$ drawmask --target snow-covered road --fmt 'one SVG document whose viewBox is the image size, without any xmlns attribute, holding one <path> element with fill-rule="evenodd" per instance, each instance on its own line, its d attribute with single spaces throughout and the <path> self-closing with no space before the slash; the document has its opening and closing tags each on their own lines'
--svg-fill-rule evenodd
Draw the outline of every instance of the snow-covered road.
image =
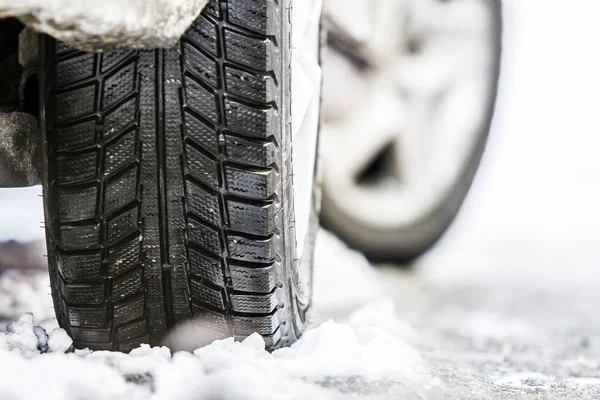
<svg viewBox="0 0 600 400">
<path fill-rule="evenodd" d="M 45 335 L 36 335 L 27 316 L 0 340 L 0 399 L 184 399 L 491 398 L 600 398 L 600 320 L 596 309 L 600 301 L 600 157 L 600 97 L 599 2 L 595 0 L 506 0 L 503 66 L 498 106 L 488 150 L 472 191 L 459 218 L 437 247 L 408 271 L 392 266 L 374 267 L 327 232 L 318 233 L 314 326 L 293 348 L 266 354 L 259 337 L 251 337 L 241 344 L 223 340 L 190 354 L 182 353 L 171 358 L 166 349 L 139 349 L 130 355 L 99 352 L 56 353 L 36 355 Z M 30 311 L 50 333 L 54 327 L 45 275 L 0 275 L 0 319 Z M 40 239 L 41 205 L 35 188 L 18 191 L 0 191 L 0 238 Z M 65 343 L 58 332 L 57 345 Z"/>
</svg>

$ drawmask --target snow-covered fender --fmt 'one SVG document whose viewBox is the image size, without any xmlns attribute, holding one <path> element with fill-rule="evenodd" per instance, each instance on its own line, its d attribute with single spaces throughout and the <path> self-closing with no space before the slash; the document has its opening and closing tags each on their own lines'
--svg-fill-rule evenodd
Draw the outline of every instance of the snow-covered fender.
<svg viewBox="0 0 600 400">
<path fill-rule="evenodd" d="M 205 7 L 209 0 L 17 0 L 0 0 L 0 18 L 16 17 L 29 27 L 54 37 L 74 47 L 89 51 L 96 51 L 125 48 L 152 48 L 173 46 Z"/>
</svg>

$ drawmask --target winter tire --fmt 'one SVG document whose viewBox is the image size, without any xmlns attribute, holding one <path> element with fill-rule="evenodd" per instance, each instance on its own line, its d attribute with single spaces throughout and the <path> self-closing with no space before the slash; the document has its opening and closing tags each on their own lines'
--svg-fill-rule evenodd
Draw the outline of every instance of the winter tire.
<svg viewBox="0 0 600 400">
<path fill-rule="evenodd" d="M 319 53 L 320 1 L 302 1 L 304 10 L 300 16 L 287 0 L 212 0 L 176 46 L 170 49 L 122 51 L 97 54 L 74 50 L 48 37 L 41 38 L 41 116 L 45 159 L 44 194 L 47 240 L 52 292 L 58 323 L 73 337 L 75 347 L 127 351 L 143 343 L 158 345 L 172 329 L 192 320 L 195 335 L 214 338 L 229 336 L 241 338 L 258 331 L 270 349 L 288 345 L 301 336 L 310 304 L 313 241 L 316 230 L 317 191 L 315 177 L 320 81 Z M 295 82 L 307 65 L 314 70 L 311 91 L 306 89 L 296 105 Z"/>
</svg>

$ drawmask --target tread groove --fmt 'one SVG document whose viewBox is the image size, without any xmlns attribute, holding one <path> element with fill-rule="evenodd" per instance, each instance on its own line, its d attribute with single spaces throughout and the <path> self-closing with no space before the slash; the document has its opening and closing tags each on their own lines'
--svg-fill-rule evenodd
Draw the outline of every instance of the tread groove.
<svg viewBox="0 0 600 400">
<path fill-rule="evenodd" d="M 165 111 L 163 79 L 164 81 L 164 49 L 155 50 L 156 70 L 155 80 L 156 116 L 156 128 L 158 167 L 158 177 L 157 181 L 158 185 L 159 221 L 159 229 L 161 261 L 163 293 L 165 305 L 166 325 L 168 330 L 174 325 L 173 312 L 173 307 L 171 293 L 171 269 L 169 257 L 168 223 L 167 208 L 167 190 L 166 153 L 165 122 L 164 109 Z"/>
</svg>

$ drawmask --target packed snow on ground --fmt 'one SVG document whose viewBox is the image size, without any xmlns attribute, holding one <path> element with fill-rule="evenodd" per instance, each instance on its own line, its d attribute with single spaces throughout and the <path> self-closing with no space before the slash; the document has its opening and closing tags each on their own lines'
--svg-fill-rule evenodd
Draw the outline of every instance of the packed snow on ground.
<svg viewBox="0 0 600 400">
<path fill-rule="evenodd" d="M 46 274 L 36 274 L 24 278 L 22 274 L 0 275 L 0 311 L 23 312 L 29 307 L 35 312 L 21 315 L 0 337 L 0 398 L 5 399 L 146 399 L 323 399 L 352 398 L 358 395 L 367 398 L 432 398 L 443 392 L 443 382 L 429 374 L 429 367 L 413 344 L 417 339 L 417 333 L 409 323 L 397 317 L 394 304 L 382 288 L 380 278 L 361 253 L 350 250 L 332 234 L 322 231 L 318 234 L 314 324 L 299 341 L 290 347 L 270 353 L 265 351 L 263 338 L 256 334 L 239 343 L 229 339 L 220 340 L 190 353 L 183 352 L 172 354 L 168 348 L 143 346 L 128 354 L 72 349 L 70 337 L 51 320 L 50 298 Z M 339 315 L 337 321 L 327 319 L 327 315 Z M 34 316 L 44 316 L 40 327 Z M 342 286 L 339 278 L 342 274 L 345 278 Z"/>
<path fill-rule="evenodd" d="M 362 324 L 360 319 L 346 325 L 329 321 L 309 331 L 294 346 L 270 353 L 265 351 L 263 338 L 255 334 L 240 342 L 227 339 L 215 342 L 192 353 L 183 352 L 172 355 L 168 348 L 143 346 L 127 354 L 111 352 L 79 350 L 66 354 L 62 353 L 70 348 L 71 340 L 62 329 L 55 329 L 49 334 L 34 325 L 32 315 L 26 314 L 10 326 L 8 332 L 0 335 L 0 392 L 3 399 L 194 399 L 349 398 L 357 394 L 367 394 L 418 398 L 430 395 L 441 389 L 440 382 L 429 378 L 417 351 L 398 337 L 382 329 Z M 380 315 L 388 322 L 395 317 L 387 312 Z"/>
</svg>

